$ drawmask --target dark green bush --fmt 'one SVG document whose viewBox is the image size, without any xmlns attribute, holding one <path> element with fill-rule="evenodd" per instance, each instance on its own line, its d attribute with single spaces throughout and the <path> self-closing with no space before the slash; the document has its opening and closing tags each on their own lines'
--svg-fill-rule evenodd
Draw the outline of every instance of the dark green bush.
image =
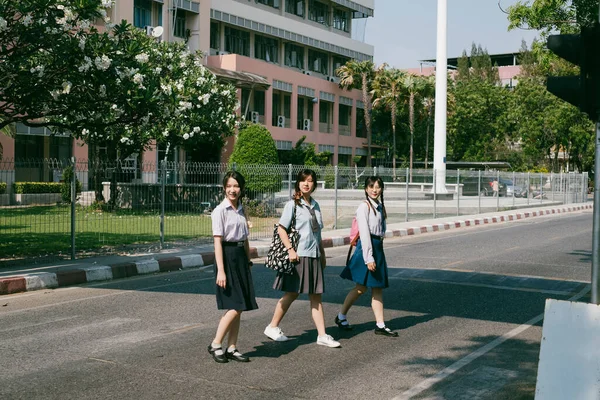
<svg viewBox="0 0 600 400">
<path fill-rule="evenodd" d="M 62 180 L 60 191 L 62 201 L 66 203 L 71 203 L 71 184 L 74 174 L 72 165 L 63 169 Z M 77 194 L 81 193 L 82 187 L 81 183 L 76 177 L 76 190 Z"/>
<path fill-rule="evenodd" d="M 253 197 L 260 193 L 267 193 L 279 191 L 282 185 L 282 177 L 281 172 L 270 167 L 273 165 L 278 164 L 279 160 L 275 143 L 270 133 L 264 126 L 256 124 L 246 124 L 241 128 L 232 153 L 229 160 L 230 169 L 235 162 L 235 168 L 243 175 L 246 181 L 246 189 L 249 196 Z"/>
<path fill-rule="evenodd" d="M 0 182 L 0 194 L 5 194 L 7 189 L 7 184 L 4 182 Z"/>
<path fill-rule="evenodd" d="M 17 194 L 38 194 L 57 193 L 61 193 L 61 188 L 62 184 L 53 182 L 16 182 L 13 184 L 14 188 L 14 192 Z"/>
</svg>

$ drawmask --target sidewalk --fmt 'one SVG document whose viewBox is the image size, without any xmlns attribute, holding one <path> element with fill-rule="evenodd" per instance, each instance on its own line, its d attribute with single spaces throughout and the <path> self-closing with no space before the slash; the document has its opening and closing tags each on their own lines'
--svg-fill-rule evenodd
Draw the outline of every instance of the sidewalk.
<svg viewBox="0 0 600 400">
<path fill-rule="evenodd" d="M 75 285 L 91 282 L 112 280 L 146 274 L 209 266 L 214 263 L 214 247 L 209 245 L 182 250 L 168 250 L 158 253 L 147 253 L 128 256 L 109 256 L 58 262 L 53 264 L 7 268 L 0 272 L 0 295 Z M 592 209 L 592 203 L 561 206 L 551 206 L 489 213 L 470 216 L 458 216 L 409 222 L 390 224 L 385 237 L 401 237 L 472 226 L 513 221 L 537 216 L 567 213 Z M 323 231 L 322 235 L 324 247 L 328 248 L 348 245 L 350 241 L 349 229 Z M 250 241 L 251 258 L 265 258 L 270 245 L 270 239 Z"/>
</svg>

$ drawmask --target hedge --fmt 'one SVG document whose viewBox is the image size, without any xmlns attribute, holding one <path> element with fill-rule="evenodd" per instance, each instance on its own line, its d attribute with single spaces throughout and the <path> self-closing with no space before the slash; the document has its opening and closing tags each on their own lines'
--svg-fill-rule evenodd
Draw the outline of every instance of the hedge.
<svg viewBox="0 0 600 400">
<path fill-rule="evenodd" d="M 15 194 L 36 194 L 57 193 L 61 193 L 61 183 L 49 182 L 15 182 L 13 185 Z"/>
<path fill-rule="evenodd" d="M 7 184 L 4 182 L 0 182 L 0 195 L 3 194 L 5 194 L 7 189 Z"/>
</svg>

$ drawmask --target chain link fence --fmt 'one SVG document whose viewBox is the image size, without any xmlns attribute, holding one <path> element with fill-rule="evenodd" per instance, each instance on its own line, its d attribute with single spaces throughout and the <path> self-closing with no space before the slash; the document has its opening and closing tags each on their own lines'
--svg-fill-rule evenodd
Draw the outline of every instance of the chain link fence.
<svg viewBox="0 0 600 400">
<path fill-rule="evenodd" d="M 139 163 L 133 159 L 119 162 L 100 162 L 72 160 L 2 160 L 0 164 L 0 227 L 2 234 L 0 245 L 0 265 L 26 261 L 85 257 L 97 254 L 154 251 L 164 248 L 195 245 L 212 242 L 210 213 L 223 199 L 222 178 L 229 169 L 236 169 L 246 177 L 247 185 L 243 203 L 251 224 L 251 239 L 269 238 L 284 205 L 293 193 L 296 175 L 304 167 L 297 165 L 236 165 L 181 162 Z M 317 189 L 313 197 L 320 203 L 326 229 L 349 228 L 358 202 L 365 198 L 364 185 L 365 178 L 372 175 L 381 176 L 385 184 L 384 200 L 388 214 L 388 224 L 458 215 L 467 215 L 540 205 L 580 203 L 587 201 L 588 173 L 526 173 L 487 171 L 436 171 L 429 169 L 410 170 L 385 168 L 310 166 L 318 175 Z"/>
</svg>

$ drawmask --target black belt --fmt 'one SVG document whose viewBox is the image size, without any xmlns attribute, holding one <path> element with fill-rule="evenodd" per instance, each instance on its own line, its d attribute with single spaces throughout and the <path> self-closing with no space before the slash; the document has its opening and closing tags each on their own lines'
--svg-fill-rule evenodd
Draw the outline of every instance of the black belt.
<svg viewBox="0 0 600 400">
<path fill-rule="evenodd" d="M 370 238 L 381 240 L 379 241 L 383 241 L 384 240 L 384 236 L 378 236 L 373 234 L 369 235 L 372 237 Z"/>
<path fill-rule="evenodd" d="M 225 247 L 244 247 L 244 241 L 235 242 L 231 242 L 223 241 L 222 244 Z"/>
</svg>

